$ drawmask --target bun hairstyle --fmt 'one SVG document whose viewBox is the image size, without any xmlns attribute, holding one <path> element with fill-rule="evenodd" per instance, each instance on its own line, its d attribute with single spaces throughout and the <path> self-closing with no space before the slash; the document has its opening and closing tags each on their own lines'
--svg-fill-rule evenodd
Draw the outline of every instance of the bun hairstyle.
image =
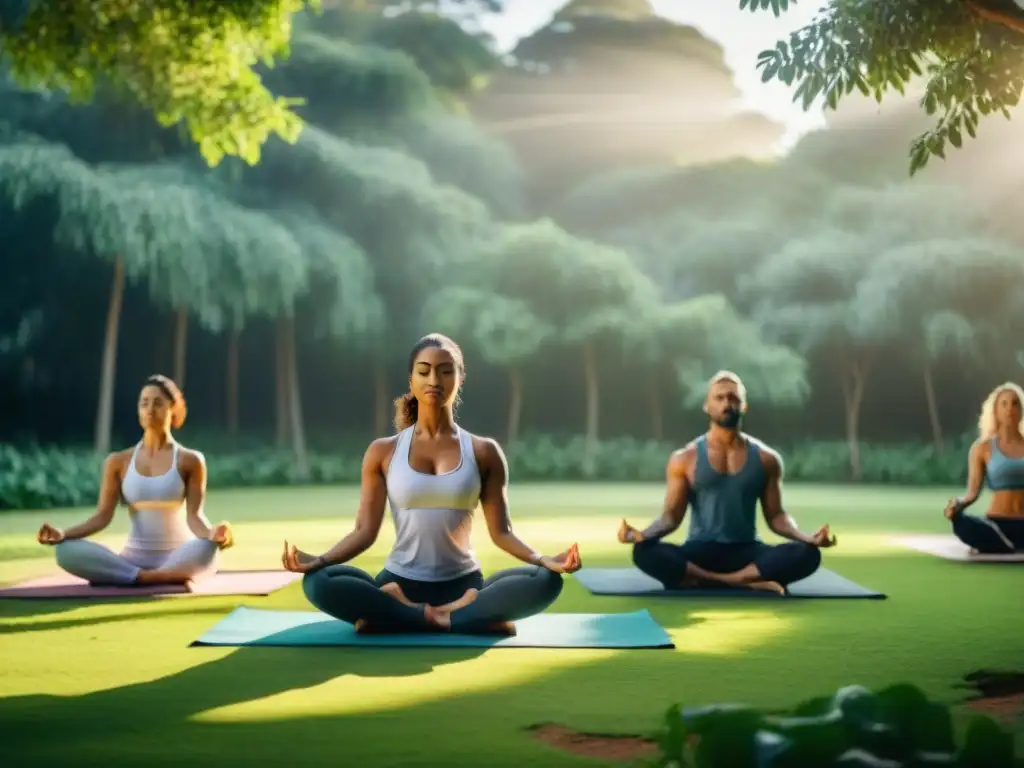
<svg viewBox="0 0 1024 768">
<path fill-rule="evenodd" d="M 171 406 L 171 425 L 175 430 L 180 428 L 185 424 L 187 413 L 187 405 L 184 397 L 180 389 L 173 380 L 163 375 L 156 374 L 149 377 L 145 382 L 144 386 L 155 386 L 169 399 Z"/>
<path fill-rule="evenodd" d="M 428 348 L 437 348 L 447 351 L 452 357 L 461 382 L 465 377 L 464 357 L 461 348 L 450 338 L 441 334 L 433 333 L 421 338 L 413 347 L 408 358 L 407 373 L 411 376 L 417 358 L 420 352 Z M 394 399 L 395 414 L 394 419 L 394 426 L 399 432 L 415 424 L 418 419 L 418 402 L 412 392 L 408 392 Z"/>
</svg>

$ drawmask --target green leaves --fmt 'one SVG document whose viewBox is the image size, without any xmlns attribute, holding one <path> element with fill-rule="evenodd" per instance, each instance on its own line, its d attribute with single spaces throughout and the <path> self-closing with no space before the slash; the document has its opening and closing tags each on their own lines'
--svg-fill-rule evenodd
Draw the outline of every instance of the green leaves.
<svg viewBox="0 0 1024 768">
<path fill-rule="evenodd" d="M 554 327 L 538 318 L 526 301 L 501 295 L 499 285 L 487 290 L 454 285 L 427 298 L 422 314 L 422 328 L 444 333 L 459 339 L 469 339 L 489 364 L 510 367 L 526 362 L 538 353 L 542 346 L 556 339 Z"/>
<path fill-rule="evenodd" d="M 790 4 L 790 0 L 740 0 L 740 10 L 756 11 L 764 9 L 771 9 L 775 16 L 778 16 L 789 8 Z M 797 0 L 792 0 L 794 4 Z"/>
<path fill-rule="evenodd" d="M 887 91 L 905 92 L 908 85 L 926 79 L 926 88 L 920 104 L 928 115 L 939 115 L 935 126 L 911 141 L 909 167 L 911 176 L 924 168 L 932 157 L 945 158 L 946 145 L 962 148 L 965 133 L 973 139 L 980 118 L 998 111 L 1009 117 L 1008 109 L 1019 103 L 1024 83 L 1024 35 L 976 18 L 961 0 L 926 2 L 905 0 L 889 3 L 853 3 L 831 0 L 813 21 L 759 56 L 757 66 L 765 83 L 774 79 L 796 86 L 793 97 L 806 111 L 819 102 L 833 110 L 854 88 L 880 102 Z M 741 7 L 756 10 L 770 7 L 777 13 L 786 3 L 773 0 L 741 0 Z"/>
<path fill-rule="evenodd" d="M 493 285 L 499 285 L 503 295 L 526 300 L 538 317 L 558 329 L 563 341 L 578 343 L 605 333 L 625 333 L 631 314 L 645 303 L 657 299 L 654 285 L 637 270 L 623 251 L 578 238 L 545 220 L 533 224 L 512 226 L 503 229 L 489 251 L 483 257 L 485 271 Z"/>
<path fill-rule="evenodd" d="M 806 362 L 797 352 L 787 347 L 768 343 L 757 324 L 742 315 L 722 295 L 707 295 L 665 306 L 652 307 L 636 318 L 633 335 L 652 360 L 673 361 L 685 407 L 695 407 L 704 400 L 709 377 L 717 370 L 728 369 L 735 371 L 743 380 L 752 398 L 777 405 L 794 405 L 804 402 L 810 393 Z"/>
<path fill-rule="evenodd" d="M 1014 764 L 1013 736 L 988 719 L 980 717 L 971 723 L 963 746 L 958 752 L 954 739 L 951 717 L 946 707 L 928 700 L 920 690 L 905 683 L 874 693 L 858 685 L 840 689 L 823 709 L 818 701 L 797 705 L 791 715 L 767 715 L 750 707 L 732 704 L 713 705 L 692 710 L 669 709 L 660 741 L 662 753 L 658 764 L 712 768 L 780 768 L 791 766 L 890 766 L 897 768 L 931 765 L 990 766 Z"/>
<path fill-rule="evenodd" d="M 273 95 L 263 86 L 254 68 L 287 54 L 293 16 L 308 5 L 315 7 L 319 0 L 258 0 L 246 3 L 172 0 L 102 0 L 90 3 L 66 3 L 49 0 L 29 0 L 18 17 L 0 19 L 0 47 L 21 85 L 63 90 L 77 101 L 91 101 L 99 83 L 108 81 L 151 111 L 164 126 L 182 124 L 210 165 L 217 165 L 225 155 L 237 156 L 251 164 L 259 161 L 261 145 L 273 134 L 294 143 L 302 126 L 293 110 L 297 101 Z"/>
</svg>

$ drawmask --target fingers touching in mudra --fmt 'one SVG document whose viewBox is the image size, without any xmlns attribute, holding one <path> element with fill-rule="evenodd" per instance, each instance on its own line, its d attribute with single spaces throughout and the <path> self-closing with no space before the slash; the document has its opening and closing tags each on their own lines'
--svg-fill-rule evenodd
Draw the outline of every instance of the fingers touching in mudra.
<svg viewBox="0 0 1024 768">
<path fill-rule="evenodd" d="M 297 573 L 306 573 L 315 569 L 319 564 L 319 558 L 299 550 L 294 546 L 285 541 L 282 557 L 282 564 L 285 570 Z"/>
<path fill-rule="evenodd" d="M 566 551 L 554 556 L 545 556 L 540 559 L 539 564 L 544 567 L 553 572 L 563 574 L 576 572 L 582 567 L 582 563 L 578 544 L 574 543 Z"/>
<path fill-rule="evenodd" d="M 40 544 L 49 545 L 56 545 L 63 541 L 65 537 L 64 531 L 48 523 L 43 523 L 37 534 L 37 540 Z"/>
<path fill-rule="evenodd" d="M 837 542 L 837 538 L 830 532 L 830 527 L 827 523 L 817 530 L 812 536 L 812 541 L 815 546 L 821 548 L 827 548 L 835 546 Z"/>
</svg>

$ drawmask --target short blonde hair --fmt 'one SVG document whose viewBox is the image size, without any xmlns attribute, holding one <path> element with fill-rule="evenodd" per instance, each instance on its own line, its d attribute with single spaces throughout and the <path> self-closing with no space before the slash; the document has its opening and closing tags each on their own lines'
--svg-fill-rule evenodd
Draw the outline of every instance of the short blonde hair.
<svg viewBox="0 0 1024 768">
<path fill-rule="evenodd" d="M 999 396 L 1006 392 L 1011 392 L 1017 395 L 1019 402 L 1024 406 L 1024 389 L 1012 382 L 1005 382 L 992 390 L 985 400 L 982 405 L 978 423 L 979 437 L 983 440 L 989 440 L 997 434 L 997 424 L 995 410 L 995 406 Z M 1024 418 L 1018 426 L 1018 432 L 1024 437 Z"/>
<path fill-rule="evenodd" d="M 745 407 L 747 404 L 747 392 L 745 386 L 739 376 L 734 372 L 727 370 L 720 370 L 709 379 L 707 384 L 709 394 L 713 386 L 718 383 L 723 381 L 732 383 L 736 386 L 741 405 Z"/>
</svg>

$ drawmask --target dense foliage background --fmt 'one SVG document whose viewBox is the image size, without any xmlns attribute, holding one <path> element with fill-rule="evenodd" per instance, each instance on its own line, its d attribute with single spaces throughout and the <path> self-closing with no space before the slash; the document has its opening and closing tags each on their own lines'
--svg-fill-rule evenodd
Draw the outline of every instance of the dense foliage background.
<svg viewBox="0 0 1024 768">
<path fill-rule="evenodd" d="M 299 14 L 289 57 L 262 74 L 272 94 L 305 99 L 297 109 L 307 124 L 294 144 L 271 137 L 255 165 L 230 156 L 211 169 L 190 137 L 110 87 L 86 106 L 0 78 L 0 507 L 90 503 L 98 480 L 98 453 L 134 442 L 136 389 L 147 374 L 164 371 L 184 385 L 191 415 L 181 438 L 208 453 L 212 485 L 353 480 L 365 442 L 390 430 L 390 400 L 404 389 L 407 349 L 421 334 L 436 330 L 452 334 L 466 350 L 468 371 L 460 422 L 506 442 L 516 478 L 660 479 L 667 452 L 703 428 L 699 404 L 705 378 L 721 366 L 737 370 L 751 389 L 749 431 L 788 450 L 789 475 L 808 480 L 937 483 L 961 482 L 966 448 L 983 397 L 997 384 L 1018 375 L 1024 314 L 1024 225 L 1014 209 L 1024 160 L 1014 149 L 1014 123 L 989 120 L 963 150 L 907 178 L 907 141 L 930 123 L 911 96 L 885 104 L 852 96 L 830 117 L 829 129 L 806 136 L 783 156 L 774 151 L 784 127 L 733 106 L 739 95 L 720 46 L 695 30 L 657 18 L 643 2 L 614 15 L 575 1 L 504 57 L 473 27 L 425 12 L 390 13 L 386 3 L 334 2 L 321 15 Z"/>
</svg>

